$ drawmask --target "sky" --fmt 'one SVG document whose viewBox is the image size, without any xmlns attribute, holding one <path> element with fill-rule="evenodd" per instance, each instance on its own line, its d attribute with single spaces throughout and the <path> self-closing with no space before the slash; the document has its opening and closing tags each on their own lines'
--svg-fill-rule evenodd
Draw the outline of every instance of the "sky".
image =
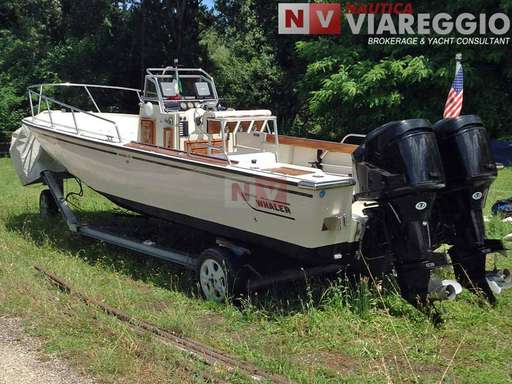
<svg viewBox="0 0 512 384">
<path fill-rule="evenodd" d="M 210 8 L 212 8 L 214 4 L 214 0 L 202 0 L 203 3 Z"/>
</svg>

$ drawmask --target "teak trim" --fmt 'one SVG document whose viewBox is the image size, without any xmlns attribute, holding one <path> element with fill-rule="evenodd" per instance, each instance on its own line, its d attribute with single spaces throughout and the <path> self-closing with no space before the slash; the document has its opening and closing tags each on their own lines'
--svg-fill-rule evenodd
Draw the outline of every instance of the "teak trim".
<svg viewBox="0 0 512 384">
<path fill-rule="evenodd" d="M 335 152 L 350 154 L 357 148 L 357 145 L 347 144 L 320 140 L 303 138 L 290 136 L 279 135 L 279 144 L 295 146 L 316 149 L 320 149 Z M 275 136 L 272 134 L 266 134 L 266 142 L 274 144 L 275 142 Z"/>
<path fill-rule="evenodd" d="M 155 145 L 156 143 L 156 125 L 154 120 L 152 119 L 144 118 L 140 118 L 140 133 L 139 135 L 140 139 L 139 139 L 142 143 L 151 145 Z M 150 134 L 149 137 L 149 141 L 145 140 L 146 132 L 148 132 L 148 130 Z"/>
<path fill-rule="evenodd" d="M 132 142 L 125 144 L 124 147 L 133 148 L 156 153 L 173 157 L 183 158 L 197 161 L 201 161 L 207 163 L 221 165 L 229 165 L 226 159 L 219 158 L 201 154 L 189 153 L 182 151 L 174 149 L 170 149 L 154 145 L 151 145 L 132 141 Z M 233 161 L 231 162 L 235 164 L 239 162 Z"/>
</svg>

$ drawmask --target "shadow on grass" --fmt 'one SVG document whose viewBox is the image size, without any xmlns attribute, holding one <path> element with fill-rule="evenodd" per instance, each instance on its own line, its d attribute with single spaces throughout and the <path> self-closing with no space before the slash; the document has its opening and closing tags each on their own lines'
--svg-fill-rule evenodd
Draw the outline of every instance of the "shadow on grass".
<svg viewBox="0 0 512 384">
<path fill-rule="evenodd" d="M 190 297 L 196 298 L 200 296 L 194 272 L 165 261 L 71 233 L 60 216 L 53 218 L 43 218 L 35 212 L 8 217 L 6 224 L 8 230 L 18 232 L 38 246 L 48 244 L 52 247 L 75 255 L 91 265 L 98 266 L 126 275 L 135 280 L 143 281 L 165 289 L 180 291 Z M 286 315 L 327 306 L 344 306 L 363 318 L 367 316 L 372 308 L 380 306 L 375 295 L 368 287 L 367 281 L 362 284 L 356 284 L 345 276 L 332 274 L 314 278 L 276 284 L 259 290 L 234 302 L 242 310 L 247 309 L 263 311 L 270 317 Z M 215 236 L 187 227 L 114 209 L 107 211 L 79 212 L 80 221 L 108 231 L 142 241 L 149 240 L 162 247 L 185 250 L 192 255 L 198 255 L 202 250 L 215 245 Z M 409 315 L 411 311 L 401 308 L 394 316 Z M 278 264 L 276 258 L 271 255 L 266 255 L 273 267 Z"/>
<path fill-rule="evenodd" d="M 163 288 L 182 291 L 188 295 L 197 296 L 197 290 L 191 273 L 176 265 L 162 260 L 81 236 L 71 232 L 60 216 L 52 218 L 42 218 L 39 214 L 30 213 L 7 217 L 6 228 L 11 231 L 18 231 L 26 238 L 38 246 L 48 244 L 53 248 L 75 255 L 91 265 L 100 265 L 111 270 L 127 275 L 136 280 L 141 280 Z M 182 229 L 175 226 L 141 216 L 99 211 L 101 212 L 81 212 L 79 216 L 82 223 L 86 223 L 118 234 L 122 227 L 123 236 L 134 237 L 143 241 L 150 240 L 164 246 L 179 248 L 179 244 L 187 240 L 191 235 Z"/>
</svg>

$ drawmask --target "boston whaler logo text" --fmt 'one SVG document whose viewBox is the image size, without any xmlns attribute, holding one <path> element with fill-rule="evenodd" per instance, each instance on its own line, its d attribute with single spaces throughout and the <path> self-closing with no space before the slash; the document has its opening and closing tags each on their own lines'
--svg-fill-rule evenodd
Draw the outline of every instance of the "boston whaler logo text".
<svg viewBox="0 0 512 384">
<path fill-rule="evenodd" d="M 369 35 L 368 44 L 429 44 L 434 45 L 441 44 L 504 45 L 510 43 L 510 37 L 503 36 L 510 32 L 511 24 L 509 16 L 500 12 L 489 14 L 475 14 L 466 12 L 455 15 L 443 12 L 435 14 L 425 13 L 414 13 L 413 3 L 408 2 L 359 4 L 347 2 L 344 6 L 344 14 L 339 3 L 280 3 L 278 7 L 279 34 L 306 34 L 315 35 L 328 34 L 332 35 L 341 34 L 342 20 L 345 20 L 351 33 L 357 35 Z"/>
<path fill-rule="evenodd" d="M 287 184 L 279 181 L 275 181 L 257 180 L 257 182 L 241 182 L 225 179 L 225 199 L 226 207 L 231 208 L 241 208 L 250 209 L 251 211 L 269 214 L 293 220 L 291 206 L 288 200 Z M 257 220 L 256 215 L 253 219 Z"/>
</svg>

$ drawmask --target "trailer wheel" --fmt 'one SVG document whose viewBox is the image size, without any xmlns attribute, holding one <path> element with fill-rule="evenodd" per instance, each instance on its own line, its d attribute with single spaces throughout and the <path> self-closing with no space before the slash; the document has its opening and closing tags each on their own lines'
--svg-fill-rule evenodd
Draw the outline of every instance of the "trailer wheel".
<svg viewBox="0 0 512 384">
<path fill-rule="evenodd" d="M 57 204 L 53 196 L 49 190 L 43 190 L 40 194 L 39 203 L 40 215 L 43 217 L 53 217 L 57 215 L 59 211 Z"/>
<path fill-rule="evenodd" d="M 202 252 L 199 258 L 198 263 L 197 277 L 202 295 L 208 300 L 221 303 L 237 294 L 240 281 L 237 270 L 234 266 L 233 254 L 227 249 L 217 247 L 215 248 L 209 248 Z"/>
</svg>

